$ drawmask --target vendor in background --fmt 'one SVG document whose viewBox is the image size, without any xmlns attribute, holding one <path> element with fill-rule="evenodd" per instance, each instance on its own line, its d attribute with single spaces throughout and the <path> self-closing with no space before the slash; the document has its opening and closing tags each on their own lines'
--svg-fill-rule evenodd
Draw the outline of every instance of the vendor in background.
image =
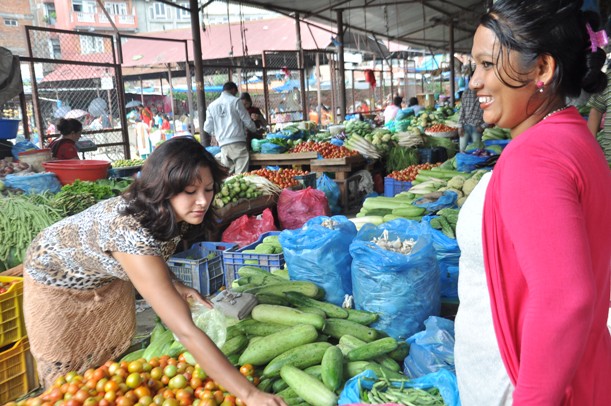
<svg viewBox="0 0 611 406">
<path fill-rule="evenodd" d="M 593 135 L 598 139 L 604 152 L 608 163 L 611 165 L 611 114 L 609 114 L 611 107 L 611 62 L 607 67 L 607 87 L 603 92 L 592 95 L 588 103 L 590 107 L 590 112 L 588 118 L 588 127 Z"/>
<path fill-rule="evenodd" d="M 138 107 L 140 115 L 140 116 L 143 122 L 151 129 L 153 125 L 153 114 L 150 109 L 146 106 L 140 106 Z"/>
<path fill-rule="evenodd" d="M 604 41 L 597 41 L 598 20 L 595 15 L 581 11 L 582 1 L 497 0 L 481 19 L 474 35 L 472 53 L 477 67 L 468 86 L 479 96 L 485 122 L 510 130 L 511 141 L 500 156 L 493 171 L 483 176 L 460 210 L 456 233 L 460 252 L 458 291 L 460 305 L 456 316 L 454 357 L 460 398 L 463 406 L 501 405 L 528 406 L 594 406 L 611 405 L 611 336 L 606 324 L 609 311 L 611 249 L 611 172 L 600 148 L 577 109 L 566 105 L 566 97 L 577 97 L 582 90 L 595 94 L 605 88 L 606 78 L 601 69 L 605 61 Z"/>
<path fill-rule="evenodd" d="M 169 130 L 171 129 L 171 125 L 169 117 L 167 115 L 163 115 L 162 119 L 162 123 L 160 127 L 161 130 Z"/>
<path fill-rule="evenodd" d="M 138 153 L 142 159 L 146 159 L 152 151 L 152 144 L 150 138 L 150 131 L 148 126 L 138 117 L 135 121 L 136 144 Z"/>
<path fill-rule="evenodd" d="M 411 97 L 409 100 L 408 105 L 407 107 L 412 109 L 414 112 L 414 114 L 416 114 L 421 110 L 424 108 L 420 105 L 419 104 L 417 97 Z"/>
<path fill-rule="evenodd" d="M 69 119 L 61 118 L 58 122 L 56 127 L 62 135 L 50 143 L 48 147 L 51 151 L 53 157 L 59 160 L 79 159 L 78 154 L 78 150 L 75 143 L 80 139 L 83 128 L 82 123 L 76 119 Z"/>
<path fill-rule="evenodd" d="M 250 94 L 246 92 L 243 92 L 240 97 L 253 122 L 254 122 L 258 130 L 259 129 L 266 127 L 268 123 L 265 117 L 261 111 L 258 107 L 253 106 L 252 100 Z"/>
<path fill-rule="evenodd" d="M 460 152 L 464 152 L 468 144 L 473 143 L 479 144 L 481 141 L 484 129 L 487 128 L 483 118 L 483 111 L 480 107 L 480 104 L 477 95 L 474 90 L 469 87 L 462 94 L 458 133 L 459 135 L 459 146 Z"/>
<path fill-rule="evenodd" d="M 389 104 L 384 111 L 383 116 L 384 114 L 384 122 L 387 123 L 395 119 L 395 118 L 397 114 L 401 109 L 401 104 L 403 100 L 404 99 L 400 96 L 395 96 L 393 99 L 392 104 Z"/>
<path fill-rule="evenodd" d="M 106 361 L 115 359 L 129 348 L 136 327 L 135 288 L 210 377 L 248 405 L 285 406 L 281 399 L 260 391 L 232 365 L 209 337 L 193 323 L 188 300 L 195 300 L 212 307 L 198 292 L 178 281 L 168 267 L 166 262 L 181 240 L 192 232 L 201 232 L 201 227 L 212 228 L 217 223 L 211 206 L 215 193 L 219 192 L 225 171 L 200 143 L 190 137 L 176 137 L 160 145 L 146 161 L 140 175 L 122 196 L 105 200 L 74 216 L 63 219 L 42 231 L 29 246 L 24 264 L 24 312 L 31 352 L 36 360 L 40 378 L 47 389 L 60 376 L 72 371 L 82 374 L 85 370 L 102 366 Z"/>
</svg>

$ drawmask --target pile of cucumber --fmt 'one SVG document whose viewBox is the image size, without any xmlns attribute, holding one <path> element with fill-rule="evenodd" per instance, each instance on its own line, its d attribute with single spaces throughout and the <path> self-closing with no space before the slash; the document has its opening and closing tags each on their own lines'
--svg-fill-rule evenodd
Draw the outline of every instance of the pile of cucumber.
<svg viewBox="0 0 611 406">
<path fill-rule="evenodd" d="M 337 404 L 338 395 L 348 379 L 367 369 L 371 369 L 379 376 L 400 379 L 404 378 L 401 366 L 409 351 L 409 345 L 404 341 L 399 342 L 386 334 L 369 326 L 379 318 L 377 314 L 361 310 L 347 309 L 322 301 L 325 292 L 315 284 L 305 281 L 291 281 L 253 266 L 245 266 L 238 270 L 239 278 L 234 289 L 255 294 L 259 303 L 253 310 L 250 318 L 243 320 L 228 328 L 226 342 L 221 349 L 235 365 L 252 364 L 262 378 L 258 386 L 261 390 L 279 395 L 290 405 L 332 406 Z"/>
</svg>

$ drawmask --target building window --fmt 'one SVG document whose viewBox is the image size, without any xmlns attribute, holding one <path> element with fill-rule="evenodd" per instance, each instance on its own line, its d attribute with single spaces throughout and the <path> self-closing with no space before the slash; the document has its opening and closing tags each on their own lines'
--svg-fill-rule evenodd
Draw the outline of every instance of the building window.
<svg viewBox="0 0 611 406">
<path fill-rule="evenodd" d="M 18 21 L 14 19 L 4 19 L 4 24 L 7 26 L 11 26 L 15 27 L 18 26 Z"/>
<path fill-rule="evenodd" d="M 73 11 L 77 12 L 90 13 L 96 13 L 96 2 L 94 1 L 80 0 L 73 0 L 72 3 L 72 7 Z"/>
<path fill-rule="evenodd" d="M 80 36 L 81 54 L 104 53 L 104 45 L 103 38 L 90 36 Z"/>
<path fill-rule="evenodd" d="M 127 15 L 127 4 L 122 2 L 106 2 L 104 5 L 105 9 L 112 15 Z"/>
<path fill-rule="evenodd" d="M 176 8 L 177 18 L 177 19 L 182 20 L 190 20 L 190 12 L 182 9 Z M 186 8 L 189 9 L 190 5 L 189 3 L 179 3 L 180 5 L 181 6 Z"/>
<path fill-rule="evenodd" d="M 152 19 L 167 19 L 167 8 L 165 4 L 163 3 L 156 3 L 152 5 L 151 9 L 152 15 Z"/>
<path fill-rule="evenodd" d="M 49 40 L 49 50 L 50 54 L 53 59 L 61 59 L 61 49 L 59 41 L 59 39 L 55 38 Z"/>
</svg>

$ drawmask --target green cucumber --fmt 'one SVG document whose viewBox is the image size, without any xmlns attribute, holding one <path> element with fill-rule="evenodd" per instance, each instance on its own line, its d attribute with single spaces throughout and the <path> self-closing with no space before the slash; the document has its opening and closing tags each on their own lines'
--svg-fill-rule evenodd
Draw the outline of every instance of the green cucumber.
<svg viewBox="0 0 611 406">
<path fill-rule="evenodd" d="M 227 356 L 237 353 L 241 352 L 245 348 L 246 348 L 249 343 L 249 339 L 244 335 L 240 335 L 230 339 L 225 342 L 221 348 L 221 351 Z"/>
<path fill-rule="evenodd" d="M 327 347 L 321 362 L 321 376 L 323 384 L 329 389 L 335 392 L 340 388 L 344 381 L 344 376 L 343 365 L 344 357 L 340 349 L 336 346 Z"/>
<path fill-rule="evenodd" d="M 142 358 L 145 351 L 145 348 L 141 348 L 125 355 L 121 360 L 122 361 L 130 362 L 133 361 L 138 360 Z"/>
<path fill-rule="evenodd" d="M 340 307 L 333 304 L 311 298 L 297 292 L 288 292 L 285 294 L 290 303 L 297 307 L 303 306 L 310 307 L 318 308 L 326 313 L 327 317 L 334 318 L 344 319 L 348 317 L 348 312 L 344 309 Z"/>
<path fill-rule="evenodd" d="M 250 283 L 258 285 L 264 285 L 277 283 L 282 282 L 287 282 L 284 279 L 260 268 L 252 266 L 244 266 L 239 268 L 237 272 L 240 278 L 248 278 Z"/>
<path fill-rule="evenodd" d="M 286 381 L 290 388 L 294 390 L 301 399 L 314 406 L 336 406 L 337 404 L 338 398 L 335 393 L 329 390 L 322 382 L 303 371 L 290 365 L 285 365 L 280 372 L 282 379 Z"/>
<path fill-rule="evenodd" d="M 264 379 L 266 378 L 262 379 L 261 380 L 257 386 L 258 389 L 264 392 L 268 393 L 272 393 L 273 385 L 273 381 L 270 379 Z"/>
<path fill-rule="evenodd" d="M 284 306 L 275 305 L 259 304 L 254 307 L 251 314 L 254 320 L 265 322 L 272 322 L 292 326 L 303 324 L 309 324 L 313 326 L 318 330 L 322 330 L 325 324 L 325 319 L 319 315 L 303 312 L 297 309 Z"/>
<path fill-rule="evenodd" d="M 378 337 L 378 332 L 374 329 L 352 321 L 345 319 L 328 318 L 323 329 L 323 333 L 338 339 L 347 334 L 352 335 L 364 341 L 369 342 L 376 340 Z"/>
<path fill-rule="evenodd" d="M 285 282 L 275 283 L 271 285 L 259 286 L 245 290 L 249 293 L 267 293 L 282 296 L 287 292 L 298 292 L 310 297 L 319 297 L 321 294 L 324 295 L 324 291 L 314 284 L 307 281 L 283 281 Z"/>
<path fill-rule="evenodd" d="M 304 373 L 305 372 L 314 377 L 317 379 L 321 380 L 322 366 L 323 365 L 315 365 L 304 369 Z"/>
<path fill-rule="evenodd" d="M 295 391 L 291 388 L 287 386 L 286 388 L 276 393 L 276 395 L 284 399 L 298 398 L 299 397 Z"/>
<path fill-rule="evenodd" d="M 280 378 L 273 381 L 272 389 L 273 393 L 277 393 L 288 387 L 288 383 L 287 385 L 286 382 Z"/>
<path fill-rule="evenodd" d="M 269 304 L 287 306 L 291 305 L 289 301 L 285 298 L 281 296 L 276 295 L 267 293 L 257 293 L 255 296 L 259 304 Z"/>
<path fill-rule="evenodd" d="M 311 325 L 304 324 L 288 328 L 279 332 L 269 335 L 253 343 L 252 340 L 241 355 L 239 360 L 241 366 L 248 363 L 257 366 L 261 366 L 268 363 L 277 356 L 295 347 L 315 341 L 318 337 L 318 333 L 315 328 Z"/>
<path fill-rule="evenodd" d="M 384 356 L 375 357 L 374 359 L 378 364 L 396 372 L 400 372 L 401 371 L 401 367 L 398 362 L 393 359 L 387 355 L 382 355 Z"/>
<path fill-rule="evenodd" d="M 333 346 L 327 342 L 313 342 L 293 348 L 279 355 L 269 362 L 263 371 L 263 376 L 268 377 L 275 377 L 279 375 L 281 368 L 285 365 L 291 365 L 296 367 L 302 369 L 315 365 L 320 364 L 327 349 Z"/>
<path fill-rule="evenodd" d="M 385 354 L 397 348 L 398 344 L 394 338 L 390 337 L 385 337 L 365 344 L 351 350 L 346 356 L 348 361 L 366 361 Z"/>
<path fill-rule="evenodd" d="M 387 354 L 391 357 L 391 358 L 400 363 L 404 363 L 403 362 L 408 355 L 409 353 L 410 345 L 405 340 L 398 342 L 398 347 L 394 350 Z"/>
<path fill-rule="evenodd" d="M 307 313 L 317 314 L 324 318 L 328 317 L 327 316 L 327 314 L 323 311 L 320 309 L 315 307 L 297 306 L 296 308 L 301 311 Z"/>
<path fill-rule="evenodd" d="M 394 379 L 400 379 L 404 380 L 408 377 L 400 373 L 391 370 L 374 362 L 370 362 L 366 368 L 372 370 L 379 378 Z"/>
<path fill-rule="evenodd" d="M 344 375 L 345 381 L 359 374 L 365 370 L 370 363 L 369 361 L 352 361 L 344 364 Z"/>
<path fill-rule="evenodd" d="M 371 312 L 362 310 L 352 309 L 346 309 L 348 313 L 347 319 L 354 322 L 365 325 L 369 325 L 374 322 L 378 320 L 378 314 Z"/>
<path fill-rule="evenodd" d="M 266 323 L 262 322 L 252 319 L 243 320 L 235 325 L 240 331 L 249 336 L 266 336 L 284 330 L 288 328 L 288 326 L 280 324 L 274 323 Z"/>
</svg>

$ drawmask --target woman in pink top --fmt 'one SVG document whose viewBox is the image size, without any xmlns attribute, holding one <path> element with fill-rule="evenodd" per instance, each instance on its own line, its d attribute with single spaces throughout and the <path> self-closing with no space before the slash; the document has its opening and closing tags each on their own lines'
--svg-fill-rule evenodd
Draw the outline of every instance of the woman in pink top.
<svg viewBox="0 0 611 406">
<path fill-rule="evenodd" d="M 605 39 L 593 15 L 580 11 L 582 1 L 498 0 L 481 20 L 474 37 L 472 54 L 477 66 L 469 86 L 476 91 L 486 123 L 510 129 L 512 140 L 499 159 L 486 190 L 483 212 L 482 237 L 484 262 L 495 334 L 504 366 L 513 386 L 513 405 L 544 405 L 611 406 L 611 337 L 606 325 L 609 308 L 611 269 L 611 173 L 600 148 L 576 109 L 566 105 L 565 98 L 578 96 L 582 89 L 593 94 L 605 88 L 606 78 L 601 69 L 605 61 Z"/>
</svg>

